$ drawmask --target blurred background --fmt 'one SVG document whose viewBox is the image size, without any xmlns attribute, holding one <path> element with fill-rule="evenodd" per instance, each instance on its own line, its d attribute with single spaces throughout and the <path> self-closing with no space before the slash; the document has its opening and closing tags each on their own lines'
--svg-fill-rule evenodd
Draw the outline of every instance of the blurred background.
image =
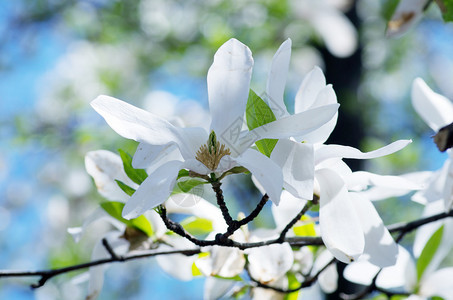
<svg viewBox="0 0 453 300">
<path fill-rule="evenodd" d="M 251 87 L 260 95 L 264 90 L 272 56 L 284 40 L 290 38 L 294 41 L 285 99 L 290 112 L 293 108 L 294 96 L 305 75 L 317 64 L 324 70 L 328 83 L 333 84 L 340 105 L 338 124 L 328 142 L 352 146 L 369 151 L 399 139 L 414 139 L 410 146 L 394 155 L 367 162 L 348 160 L 352 170 L 365 169 L 385 175 L 441 168 L 446 156 L 438 152 L 431 140 L 432 132 L 415 113 L 410 102 L 410 89 L 414 78 L 421 77 L 436 91 L 453 100 L 453 25 L 443 23 L 438 6 L 431 4 L 422 18 L 402 37 L 391 39 L 385 37 L 386 23 L 392 10 L 384 1 L 368 0 L 255 0 L 251 1 L 137 0 L 112 1 L 104 0 L 19 0 L 0 2 L 0 269 L 31 270 L 65 266 L 89 260 L 94 242 L 104 228 L 93 228 L 77 245 L 68 234 L 66 228 L 80 225 L 102 200 L 84 168 L 85 152 L 100 149 L 116 151 L 120 147 L 133 153 L 135 145 L 117 136 L 88 105 L 99 93 L 113 96 L 166 117 L 177 115 L 189 126 L 205 126 L 209 123 L 207 109 L 206 75 L 216 49 L 233 36 L 251 48 L 255 61 Z M 111 266 L 106 274 L 105 287 L 99 299 L 147 299 L 151 296 L 156 298 L 191 299 L 201 294 L 204 279 L 182 282 L 165 275 L 151 259 Z M 0 299 L 83 299 L 87 284 L 74 282 L 72 273 L 55 278 L 38 290 L 32 291 L 29 286 L 35 279 L 0 279 Z M 387 224 L 418 218 L 423 208 L 406 197 L 375 203 Z M 249 211 L 254 205 L 231 200 L 233 211 Z M 243 194 L 252 184 L 239 184 L 239 190 L 227 192 L 230 198 Z M 174 290 L 185 291 L 175 298 Z M 272 227 L 261 218 L 259 224 Z"/>
</svg>

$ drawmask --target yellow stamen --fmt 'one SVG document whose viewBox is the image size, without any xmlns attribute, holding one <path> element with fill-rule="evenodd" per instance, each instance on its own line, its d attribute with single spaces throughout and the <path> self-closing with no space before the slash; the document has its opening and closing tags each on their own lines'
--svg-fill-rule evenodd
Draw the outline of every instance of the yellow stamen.
<svg viewBox="0 0 453 300">
<path fill-rule="evenodd" d="M 231 151 L 227 147 L 216 140 L 216 136 L 213 130 L 208 139 L 207 143 L 201 146 L 196 155 L 196 159 L 202 163 L 212 171 L 216 170 L 219 164 L 222 157 L 226 155 L 230 155 Z"/>
</svg>

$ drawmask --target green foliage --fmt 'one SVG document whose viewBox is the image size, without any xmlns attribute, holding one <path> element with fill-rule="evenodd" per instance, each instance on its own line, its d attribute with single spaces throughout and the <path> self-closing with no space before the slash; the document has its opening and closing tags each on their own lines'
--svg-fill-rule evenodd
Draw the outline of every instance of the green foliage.
<svg viewBox="0 0 453 300">
<path fill-rule="evenodd" d="M 131 196 L 135 193 L 135 189 L 134 189 L 131 187 L 127 185 L 121 181 L 117 180 L 115 180 L 115 181 L 120 188 L 128 195 Z"/>
<path fill-rule="evenodd" d="M 127 226 L 135 228 L 143 232 L 148 236 L 153 236 L 153 230 L 151 225 L 149 221 L 143 215 L 131 220 L 127 220 L 122 217 L 122 211 L 125 204 L 120 202 L 111 201 L 107 202 L 104 202 L 100 204 L 103 209 L 111 216 L 123 223 Z"/>
<path fill-rule="evenodd" d="M 295 226 L 292 228 L 295 235 L 298 236 L 316 236 L 316 233 L 314 223 L 312 222 L 310 217 L 304 215 L 303 217 L 302 215 L 301 221 L 305 223 L 305 224 L 297 226 Z"/>
<path fill-rule="evenodd" d="M 145 170 L 141 169 L 136 169 L 132 167 L 132 158 L 129 154 L 124 151 L 120 149 L 118 151 L 122 160 L 123 164 L 124 170 L 128 177 L 134 182 L 140 185 L 147 177 L 148 176 Z"/>
<path fill-rule="evenodd" d="M 180 179 L 182 177 L 188 177 L 189 175 L 189 171 L 185 169 L 183 169 L 179 171 L 177 179 Z"/>
<path fill-rule="evenodd" d="M 193 178 L 185 180 L 179 181 L 177 182 L 172 192 L 172 194 L 185 193 L 187 193 L 197 186 L 204 184 L 206 184 L 209 182 L 198 180 L 200 179 L 191 179 Z"/>
<path fill-rule="evenodd" d="M 188 232 L 193 235 L 202 235 L 207 234 L 213 231 L 213 226 L 212 221 L 204 218 L 200 218 L 193 216 L 190 217 L 185 219 L 180 223 L 184 228 Z"/>
<path fill-rule="evenodd" d="M 296 274 L 290 273 L 287 274 L 288 282 L 288 289 L 292 289 L 297 288 L 301 285 L 300 284 L 295 275 Z M 298 299 L 299 291 L 295 291 L 297 292 L 290 293 L 285 295 L 284 300 L 296 300 Z"/>
<path fill-rule="evenodd" d="M 420 256 L 417 261 L 416 267 L 417 271 L 417 281 L 419 282 L 424 272 L 434 256 L 436 252 L 437 251 L 442 239 L 444 226 L 442 225 L 430 238 L 422 251 L 421 255 Z"/>
<path fill-rule="evenodd" d="M 393 15 L 400 1 L 401 0 L 386 0 L 382 6 L 381 14 L 386 21 L 389 21 Z"/>
<path fill-rule="evenodd" d="M 443 0 L 439 1 L 443 4 L 443 7 L 441 7 L 442 11 L 442 16 L 444 21 L 447 22 L 453 22 L 453 0 Z"/>
<path fill-rule="evenodd" d="M 250 130 L 271 122 L 275 121 L 276 119 L 275 115 L 263 99 L 256 94 L 252 89 L 250 91 L 247 103 L 246 114 L 247 125 Z M 269 157 L 271 154 L 278 140 L 276 139 L 262 139 L 255 143 L 260 152 Z"/>
</svg>

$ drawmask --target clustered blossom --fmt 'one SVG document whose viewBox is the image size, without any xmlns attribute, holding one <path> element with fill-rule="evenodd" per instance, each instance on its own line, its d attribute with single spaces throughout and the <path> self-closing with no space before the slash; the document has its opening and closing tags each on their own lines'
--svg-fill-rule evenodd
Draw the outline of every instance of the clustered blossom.
<svg viewBox="0 0 453 300">
<path fill-rule="evenodd" d="M 211 123 L 208 131 L 200 127 L 185 127 L 182 121 L 175 124 L 156 115 L 109 96 L 98 96 L 91 105 L 119 135 L 139 143 L 130 164 L 134 170 L 141 169 L 147 175 L 139 180 L 128 173 L 125 159 L 111 152 L 102 150 L 88 153 L 86 157 L 86 169 L 93 178 L 100 194 L 123 209 L 121 216 L 99 210 L 93 214 L 81 228 L 70 228 L 70 232 L 77 239 L 89 224 L 101 218 L 107 219 L 116 229 L 104 236 L 118 254 L 153 249 L 188 249 L 197 243 L 184 230 L 189 231 L 189 222 L 204 222 L 205 241 L 216 241 L 220 243 L 202 244 L 200 256 L 160 256 L 156 259 L 164 271 L 184 281 L 199 275 L 207 276 L 204 293 L 206 300 L 235 295 L 248 290 L 253 299 L 284 299 L 278 291 L 292 288 L 290 279 L 302 282 L 318 275 L 317 283 L 298 292 L 298 299 L 315 299 L 322 291 L 329 293 L 336 290 L 337 275 L 334 265 L 327 265 L 333 259 L 350 264 L 346 274 L 352 281 L 369 284 L 380 269 L 386 274 L 397 268 L 396 274 L 410 262 L 409 255 L 393 239 L 371 201 L 385 197 L 415 191 L 414 199 L 427 204 L 426 209 L 435 212 L 441 200 L 447 212 L 452 205 L 451 157 L 441 171 L 400 176 L 379 175 L 363 171 L 353 172 L 342 159 L 371 159 L 391 154 L 407 146 L 411 140 L 399 140 L 379 149 L 365 153 L 349 146 L 325 144 L 337 122 L 339 105 L 333 87 L 327 83 L 321 68 L 316 67 L 305 76 L 296 95 L 293 116 L 288 112 L 283 99 L 291 53 L 291 40 L 286 40 L 275 53 L 270 69 L 264 98 L 258 97 L 249 88 L 254 61 L 250 49 L 236 39 L 231 39 L 219 48 L 207 76 L 207 82 Z M 225 206 L 220 188 L 221 180 L 230 174 L 249 172 L 257 188 L 272 201 L 272 213 L 276 225 L 274 229 L 251 229 L 240 221 L 247 217 L 241 213 L 237 221 L 233 220 Z M 453 106 L 449 100 L 431 91 L 420 78 L 414 82 L 413 97 L 414 107 L 435 131 L 453 121 Z M 426 291 L 441 274 L 451 274 L 450 268 L 437 270 L 429 269 L 418 284 L 395 281 L 408 291 L 425 295 L 447 295 Z M 218 202 L 217 206 L 204 199 L 205 195 L 196 195 L 178 186 L 180 178 L 185 176 L 200 186 L 212 185 Z M 313 237 L 320 236 L 327 250 L 318 250 L 305 247 L 293 248 L 281 238 Z M 90 271 L 90 297 L 95 297 L 102 287 L 102 267 L 93 267 Z M 436 223 L 417 238 L 421 249 L 432 234 L 442 225 L 446 233 L 453 230 L 453 222 Z M 190 216 L 179 227 L 167 219 L 167 213 L 184 214 Z M 99 241 L 93 252 L 93 258 L 110 256 Z M 257 247 L 232 247 L 232 243 L 243 245 L 274 240 L 279 242 Z M 303 215 L 306 209 L 319 204 L 319 215 L 314 217 Z M 142 219 L 152 231 L 145 233 L 131 221 Z M 189 207 L 179 205 L 184 197 L 196 198 Z M 440 249 L 451 249 L 453 243 L 444 238 Z M 441 251 L 435 262 L 440 262 L 445 251 Z M 356 276 L 365 269 L 367 276 Z M 127 234 L 133 229 L 138 235 Z M 171 230 L 178 234 L 168 234 Z"/>
</svg>

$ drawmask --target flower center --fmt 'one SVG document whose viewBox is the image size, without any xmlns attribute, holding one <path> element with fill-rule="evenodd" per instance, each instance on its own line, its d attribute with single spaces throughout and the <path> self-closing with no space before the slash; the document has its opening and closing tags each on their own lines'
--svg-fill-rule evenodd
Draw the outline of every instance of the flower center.
<svg viewBox="0 0 453 300">
<path fill-rule="evenodd" d="M 207 143 L 203 145 L 199 149 L 196 154 L 196 159 L 202 163 L 212 171 L 216 170 L 222 157 L 226 155 L 230 155 L 231 153 L 230 149 L 225 146 L 226 145 L 220 143 L 216 138 L 214 131 L 211 131 Z"/>
</svg>

